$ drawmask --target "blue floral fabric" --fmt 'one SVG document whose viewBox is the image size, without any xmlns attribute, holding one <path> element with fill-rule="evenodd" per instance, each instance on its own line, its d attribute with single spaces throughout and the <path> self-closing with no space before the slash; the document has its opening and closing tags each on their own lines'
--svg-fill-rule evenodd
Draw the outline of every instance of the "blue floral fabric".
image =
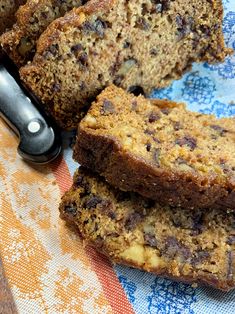
<svg viewBox="0 0 235 314">
<path fill-rule="evenodd" d="M 141 314 L 235 314 L 235 292 L 224 293 L 210 288 L 194 288 L 189 285 L 175 282 L 157 277 L 154 275 L 134 269 L 122 266 L 115 266 L 115 270 L 120 281 L 136 313 Z M 151 96 L 155 98 L 168 98 L 177 101 L 185 102 L 191 110 L 206 113 L 212 113 L 219 117 L 235 115 L 235 53 L 227 58 L 225 62 L 218 65 L 199 64 L 195 64 L 190 72 L 184 75 L 182 79 L 174 82 L 172 85 L 164 89 L 154 91 Z M 223 28 L 227 46 L 231 47 L 235 49 L 235 0 L 224 0 L 224 24 Z M 71 154 L 71 149 L 65 149 L 65 158 L 68 163 L 71 174 L 73 174 L 77 166 L 72 160 Z"/>
</svg>

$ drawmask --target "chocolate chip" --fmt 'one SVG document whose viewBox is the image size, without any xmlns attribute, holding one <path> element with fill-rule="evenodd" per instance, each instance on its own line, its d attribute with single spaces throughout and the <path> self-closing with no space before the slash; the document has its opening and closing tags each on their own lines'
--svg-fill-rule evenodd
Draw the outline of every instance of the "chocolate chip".
<svg viewBox="0 0 235 314">
<path fill-rule="evenodd" d="M 164 13 L 162 12 L 170 9 L 170 6 L 171 0 L 151 0 L 155 5 L 155 9 L 157 13 Z"/>
<path fill-rule="evenodd" d="M 128 88 L 128 92 L 129 92 L 135 95 L 136 96 L 140 95 L 140 94 L 144 95 L 144 91 L 142 87 L 140 86 L 132 86 Z"/>
<path fill-rule="evenodd" d="M 92 32 L 97 34 L 100 38 L 103 38 L 104 36 L 105 30 L 108 26 L 108 23 L 105 22 L 98 18 L 92 23 L 88 21 L 84 22 L 82 25 L 82 29 L 83 31 L 86 35 Z"/>
<path fill-rule="evenodd" d="M 178 145 L 181 146 L 181 147 L 186 145 L 187 146 L 189 147 L 192 152 L 197 146 L 197 140 L 194 138 L 190 136 L 186 136 L 180 139 L 178 139 L 174 142 Z"/>
<path fill-rule="evenodd" d="M 95 208 L 96 208 L 97 205 L 102 202 L 102 198 L 99 197 L 99 196 L 93 195 L 95 196 L 91 196 L 88 200 L 85 201 L 84 206 L 85 207 L 88 209 Z"/>
<path fill-rule="evenodd" d="M 150 29 L 150 25 L 146 20 L 144 17 L 139 17 L 136 22 L 137 27 L 145 31 L 149 30 Z"/>
<path fill-rule="evenodd" d="M 158 167 L 160 166 L 160 162 L 159 157 L 160 157 L 161 149 L 159 148 L 155 148 L 153 152 L 153 158 L 155 162 Z"/>
<path fill-rule="evenodd" d="M 116 214 L 112 211 L 111 210 L 108 214 L 108 217 L 112 219 L 112 220 L 116 219 Z"/>
<path fill-rule="evenodd" d="M 228 238 L 226 243 L 230 245 L 234 245 L 235 243 L 235 235 L 230 235 Z"/>
<path fill-rule="evenodd" d="M 58 44 L 52 44 L 49 48 L 49 50 L 53 56 L 57 56 L 56 55 L 58 52 L 59 48 Z"/>
<path fill-rule="evenodd" d="M 210 27 L 209 27 L 206 25 L 200 25 L 200 30 L 204 35 L 204 37 L 209 38 L 211 33 Z"/>
<path fill-rule="evenodd" d="M 64 207 L 64 211 L 68 216 L 72 216 L 72 217 L 76 216 L 77 212 L 77 206 L 75 202 L 72 203 L 65 206 Z"/>
<path fill-rule="evenodd" d="M 179 217 L 175 215 L 173 215 L 172 219 L 172 223 L 174 227 L 179 228 L 179 227 L 183 227 L 183 225 L 180 217 Z"/>
<path fill-rule="evenodd" d="M 192 227 L 191 227 L 193 231 L 192 235 L 197 235 L 201 233 L 202 233 L 203 229 L 203 225 L 204 215 L 201 213 L 195 213 L 192 218 Z"/>
<path fill-rule="evenodd" d="M 123 48 L 126 49 L 131 47 L 131 43 L 129 41 L 125 41 L 123 45 Z"/>
<path fill-rule="evenodd" d="M 182 129 L 182 127 L 179 121 L 175 121 L 177 122 L 173 122 L 173 127 L 175 131 L 177 131 L 181 129 Z"/>
<path fill-rule="evenodd" d="M 88 63 L 88 56 L 86 52 L 82 52 L 78 57 L 77 59 L 78 61 L 82 66 L 83 67 L 87 67 Z"/>
<path fill-rule="evenodd" d="M 115 108 L 112 102 L 106 99 L 103 102 L 102 108 L 100 109 L 100 113 L 103 115 L 107 115 L 115 113 Z"/>
<path fill-rule="evenodd" d="M 104 77 L 102 73 L 99 73 L 98 76 L 98 80 L 101 81 L 105 78 Z"/>
<path fill-rule="evenodd" d="M 141 11 L 142 15 L 148 14 L 146 13 L 149 13 L 149 9 L 146 3 L 143 3 L 142 6 L 142 13 Z"/>
<path fill-rule="evenodd" d="M 158 49 L 156 48 L 151 48 L 150 51 L 150 55 L 152 56 L 156 56 L 158 53 Z"/>
<path fill-rule="evenodd" d="M 104 36 L 105 30 L 107 27 L 107 23 L 98 18 L 94 23 L 94 28 L 95 32 L 99 35 L 99 37 L 103 38 Z"/>
<path fill-rule="evenodd" d="M 84 91 L 86 87 L 86 85 L 84 81 L 81 81 L 79 85 L 80 91 Z"/>
<path fill-rule="evenodd" d="M 154 137 L 153 138 L 154 142 L 158 143 L 159 145 L 161 142 L 158 138 Z"/>
<path fill-rule="evenodd" d="M 109 71 L 112 77 L 113 76 L 114 76 L 117 72 L 121 65 L 120 57 L 120 53 L 118 53 L 116 57 L 115 62 L 110 66 Z"/>
<path fill-rule="evenodd" d="M 160 118 L 159 114 L 155 113 L 156 112 L 151 112 L 149 115 L 149 120 L 148 118 L 149 123 L 152 123 L 160 119 Z"/>
<path fill-rule="evenodd" d="M 220 158 L 220 165 L 225 165 L 227 161 L 226 159 Z"/>
<path fill-rule="evenodd" d="M 222 168 L 224 173 L 227 174 L 233 173 L 232 172 L 232 171 L 231 167 L 224 162 L 225 163 L 220 163 L 221 168 Z"/>
<path fill-rule="evenodd" d="M 182 16 L 178 14 L 176 16 L 177 34 L 179 40 L 186 36 L 187 35 L 192 31 L 194 24 L 194 19 L 192 17 L 188 17 Z"/>
<path fill-rule="evenodd" d="M 158 242 L 157 244 L 157 240 L 155 236 L 156 235 L 154 235 L 150 233 L 146 233 L 144 234 L 144 238 L 145 244 L 146 244 L 152 247 L 155 247 L 156 249 Z"/>
<path fill-rule="evenodd" d="M 170 111 L 168 108 L 165 108 L 161 109 L 161 112 L 166 115 L 167 115 L 171 112 Z"/>
<path fill-rule="evenodd" d="M 48 17 L 48 12 L 42 11 L 40 15 L 41 15 L 41 18 L 46 20 Z"/>
<path fill-rule="evenodd" d="M 92 31 L 93 31 L 93 26 L 89 21 L 85 21 L 82 25 L 82 29 L 85 34 L 87 34 Z"/>
<path fill-rule="evenodd" d="M 149 152 L 151 149 L 151 143 L 147 143 L 146 146 L 146 150 Z"/>
<path fill-rule="evenodd" d="M 192 265 L 196 265 L 201 263 L 203 262 L 210 257 L 210 255 L 208 251 L 202 250 L 203 251 L 199 251 L 195 253 L 195 257 L 194 255 L 193 258 L 191 260 Z"/>
<path fill-rule="evenodd" d="M 142 219 L 142 217 L 140 213 L 134 212 L 130 214 L 125 223 L 125 228 L 129 231 L 133 230 Z"/>
<path fill-rule="evenodd" d="M 148 129 L 144 130 L 144 133 L 150 135 L 154 135 L 156 133 L 155 130 L 151 130 Z"/>
<path fill-rule="evenodd" d="M 54 83 L 52 87 L 52 91 L 55 92 L 59 92 L 61 89 L 61 85 L 58 83 Z"/>
<path fill-rule="evenodd" d="M 218 125 L 210 125 L 210 129 L 211 128 L 216 131 L 217 131 L 220 136 L 225 136 L 223 135 L 229 131 L 227 130 L 222 127 Z"/>
<path fill-rule="evenodd" d="M 48 47 L 48 48 L 43 54 L 43 55 L 45 58 L 49 58 L 51 54 L 52 55 L 55 56 L 53 57 L 57 56 L 59 48 L 59 45 L 57 44 L 52 44 L 52 45 Z"/>
<path fill-rule="evenodd" d="M 190 258 L 191 257 L 191 253 L 189 248 L 180 242 L 173 236 L 169 236 L 166 238 L 165 245 L 164 249 L 162 253 L 162 254 L 170 258 L 173 258 L 178 255 L 184 259 L 182 260 L 186 260 Z"/>
<path fill-rule="evenodd" d="M 80 196 L 81 198 L 90 194 L 91 190 L 90 192 L 90 185 L 88 181 L 82 176 L 78 176 L 74 181 L 73 186 L 76 188 L 83 188 L 83 191 L 80 192 Z"/>
<path fill-rule="evenodd" d="M 100 212 L 107 215 L 109 217 L 115 217 L 115 213 L 113 211 L 113 204 L 110 200 L 106 199 L 102 199 L 101 202 L 100 202 L 96 205 Z M 112 218 L 113 219 L 115 218 Z"/>
<path fill-rule="evenodd" d="M 70 49 L 72 53 L 76 53 L 82 51 L 83 50 L 83 46 L 80 44 L 75 44 L 77 45 L 73 45 Z"/>
<path fill-rule="evenodd" d="M 76 180 L 74 180 L 74 186 L 77 187 L 83 187 L 84 179 L 84 177 L 83 176 L 80 176 L 76 177 Z"/>
<path fill-rule="evenodd" d="M 178 14 L 177 14 L 175 19 L 177 27 L 181 30 L 182 29 L 185 27 L 186 22 L 185 18 Z"/>
</svg>

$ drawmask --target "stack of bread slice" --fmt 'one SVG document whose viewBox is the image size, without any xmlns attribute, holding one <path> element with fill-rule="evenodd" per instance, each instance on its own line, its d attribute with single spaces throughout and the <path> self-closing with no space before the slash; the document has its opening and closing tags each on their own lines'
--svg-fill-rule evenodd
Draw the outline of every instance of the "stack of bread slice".
<svg viewBox="0 0 235 314">
<path fill-rule="evenodd" d="M 205 61 L 212 63 L 224 60 L 231 51 L 225 47 L 222 30 L 223 9 L 221 0 L 72 0 L 68 1 L 48 0 L 29 0 L 18 10 L 16 25 L 0 37 L 1 46 L 19 68 L 21 78 L 25 84 L 41 101 L 45 108 L 63 129 L 79 128 L 73 157 L 83 166 L 75 173 L 73 187 L 63 196 L 60 208 L 61 218 L 70 223 L 75 224 L 84 240 L 107 255 L 114 262 L 121 263 L 185 282 L 207 284 L 226 291 L 235 287 L 235 260 L 234 256 L 235 234 L 235 118 L 217 119 L 215 117 L 187 111 L 184 105 L 168 101 L 152 100 L 129 93 L 141 91 L 147 95 L 153 88 L 163 88 L 191 68 L 192 63 Z M 92 99 L 96 99 L 90 107 Z"/>
<path fill-rule="evenodd" d="M 63 196 L 60 208 L 61 218 L 76 225 L 85 241 L 108 256 L 114 262 L 121 263 L 156 273 L 171 278 L 185 282 L 207 284 L 223 290 L 229 290 L 235 287 L 235 127 L 235 118 L 218 119 L 213 116 L 187 111 L 184 105 L 168 101 L 146 99 L 142 96 L 135 96 L 115 86 L 108 86 L 98 97 L 79 126 L 74 151 L 74 159 L 84 166 L 75 173 L 73 187 Z"/>
</svg>

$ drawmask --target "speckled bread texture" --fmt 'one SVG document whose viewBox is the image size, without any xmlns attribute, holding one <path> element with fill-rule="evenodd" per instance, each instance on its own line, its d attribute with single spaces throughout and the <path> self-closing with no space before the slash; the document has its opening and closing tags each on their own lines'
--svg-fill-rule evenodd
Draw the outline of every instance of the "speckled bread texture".
<svg viewBox="0 0 235 314">
<path fill-rule="evenodd" d="M 137 97 L 115 86 L 110 86 L 103 91 L 92 105 L 86 116 L 81 122 L 78 128 L 78 133 L 74 149 L 74 159 L 84 166 L 102 175 L 110 184 L 123 190 L 137 192 L 146 197 L 157 200 L 163 205 L 168 204 L 188 208 L 217 206 L 226 208 L 235 209 L 235 118 L 228 118 L 218 119 L 212 115 L 205 115 L 187 110 L 184 104 L 161 100 L 148 100 L 141 95 Z"/>
<path fill-rule="evenodd" d="M 24 65 L 33 58 L 36 48 L 36 44 L 37 40 L 50 23 L 57 18 L 63 16 L 66 12 L 70 10 L 74 7 L 78 7 L 85 1 L 79 0 L 71 0 L 67 1 L 55 0 L 28 0 L 25 5 L 20 8 L 17 13 L 17 19 L 16 23 L 12 29 L 4 34 L 0 38 L 0 43 L 2 47 L 6 53 L 14 62 L 18 67 Z"/>
<path fill-rule="evenodd" d="M 142 88 L 145 93 L 149 93 L 153 88 L 166 86 L 174 79 L 178 79 L 191 65 L 193 61 L 205 61 L 212 62 L 223 61 L 226 55 L 231 50 L 225 49 L 221 24 L 223 12 L 221 1 L 215 0 L 177 0 L 173 1 L 133 0 L 93 0 L 81 7 L 73 10 L 62 18 L 58 19 L 51 24 L 39 39 L 36 54 L 31 65 L 22 68 L 20 72 L 22 79 L 35 94 L 40 98 L 62 127 L 67 128 L 76 127 L 84 109 L 89 103 L 103 88 L 112 83 L 131 91 L 137 87 Z"/>
<path fill-rule="evenodd" d="M 24 4 L 26 0 L 0 0 L 0 34 L 2 34 L 6 29 L 11 27 L 14 24 L 15 20 L 15 13 L 19 7 L 20 5 Z"/>
<path fill-rule="evenodd" d="M 0 0 L 0 34 L 2 34 L 5 30 L 9 28 L 14 24 L 15 20 L 15 13 L 19 7 L 20 5 L 24 4 L 26 0 Z"/>
<path fill-rule="evenodd" d="M 235 261 L 234 257 L 235 239 L 235 221 L 234 212 L 210 209 L 209 211 L 199 210 L 192 211 L 177 208 L 163 207 L 154 202 L 132 193 L 122 192 L 111 187 L 102 179 L 91 174 L 83 169 L 79 169 L 75 174 L 73 187 L 63 197 L 60 206 L 60 217 L 70 224 L 76 224 L 85 242 L 90 244 L 110 258 L 115 263 L 125 264 L 177 280 L 192 283 L 206 284 L 224 290 L 229 290 L 235 287 Z"/>
</svg>

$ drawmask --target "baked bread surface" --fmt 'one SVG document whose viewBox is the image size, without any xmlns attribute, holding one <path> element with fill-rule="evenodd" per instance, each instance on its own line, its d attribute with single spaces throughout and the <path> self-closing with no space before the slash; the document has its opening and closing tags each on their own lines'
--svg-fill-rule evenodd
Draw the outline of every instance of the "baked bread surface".
<svg viewBox="0 0 235 314">
<path fill-rule="evenodd" d="M 42 100 L 48 110 L 63 128 L 75 128 L 92 100 L 103 88 L 112 83 L 127 90 L 142 89 L 144 93 L 148 93 L 154 88 L 160 88 L 169 85 L 172 80 L 180 78 L 185 71 L 190 69 L 192 62 L 199 62 L 203 61 L 214 62 L 223 61 L 225 56 L 232 51 L 225 48 L 222 30 L 222 22 L 223 10 L 221 1 L 217 0 L 208 1 L 204 0 L 148 1 L 138 0 L 93 0 L 84 5 L 71 11 L 61 18 L 56 20 L 49 25 L 38 41 L 36 54 L 31 64 L 20 69 L 22 81 Z"/>
<path fill-rule="evenodd" d="M 112 262 L 124 264 L 157 274 L 157 275 L 167 277 L 184 282 L 204 284 L 227 291 L 235 287 L 235 270 L 234 247 L 235 243 L 234 224 L 234 212 L 211 209 L 207 211 L 198 209 L 194 211 L 165 206 L 161 206 L 157 203 L 141 197 L 136 194 L 122 192 L 111 187 L 102 179 L 81 168 L 75 173 L 73 186 L 63 197 L 60 206 L 60 217 L 70 224 L 76 225 L 86 244 L 90 244 L 110 258 Z"/>
</svg>

